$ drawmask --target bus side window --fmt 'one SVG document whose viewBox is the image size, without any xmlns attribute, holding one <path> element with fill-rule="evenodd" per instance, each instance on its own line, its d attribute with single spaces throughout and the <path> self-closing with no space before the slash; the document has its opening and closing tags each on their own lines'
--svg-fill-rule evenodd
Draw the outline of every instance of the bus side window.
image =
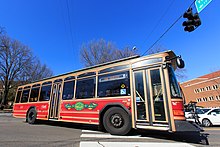
<svg viewBox="0 0 220 147">
<path fill-rule="evenodd" d="M 18 91 L 16 97 L 15 103 L 19 103 L 20 101 L 20 99 L 22 91 Z"/>
<path fill-rule="evenodd" d="M 81 79 L 77 81 L 76 92 L 76 99 L 91 98 L 93 98 L 95 95 L 95 82 L 96 84 L 95 78 L 87 78 L 85 79 Z"/>
<path fill-rule="evenodd" d="M 37 102 L 38 101 L 39 91 L 40 88 L 38 86 L 37 88 L 33 88 L 31 89 L 31 93 L 30 97 L 29 102 Z"/>
<path fill-rule="evenodd" d="M 122 72 L 118 73 L 115 73 L 103 75 L 99 76 L 98 83 L 98 96 L 101 97 L 118 96 L 126 96 L 130 95 L 130 87 L 129 72 Z"/>
<path fill-rule="evenodd" d="M 65 100 L 69 100 L 73 99 L 74 93 L 74 89 L 75 81 L 68 81 L 64 83 L 63 94 L 62 99 Z"/>
<path fill-rule="evenodd" d="M 40 98 L 39 101 L 49 101 L 50 99 L 51 89 L 51 85 L 46 85 L 48 86 L 42 86 L 40 94 Z"/>
<path fill-rule="evenodd" d="M 21 99 L 21 103 L 26 103 L 28 100 L 30 89 L 26 89 L 24 90 L 23 90 Z"/>
</svg>

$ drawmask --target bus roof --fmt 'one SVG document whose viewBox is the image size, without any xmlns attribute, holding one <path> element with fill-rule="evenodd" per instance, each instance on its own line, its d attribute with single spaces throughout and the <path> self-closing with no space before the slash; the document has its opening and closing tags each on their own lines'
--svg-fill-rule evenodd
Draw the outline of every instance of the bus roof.
<svg viewBox="0 0 220 147">
<path fill-rule="evenodd" d="M 137 55 L 125 58 L 124 58 L 117 60 L 112 61 L 100 64 L 88 67 L 73 71 L 62 74 L 57 75 L 50 77 L 35 81 L 33 81 L 29 83 L 26 84 L 29 84 L 34 83 L 46 80 L 52 79 L 60 76 L 64 76 L 70 74 L 76 73 L 78 72 L 87 70 L 103 66 L 106 66 L 107 65 L 116 63 L 130 60 L 140 58 L 145 58 L 153 56 L 156 56 L 161 54 L 168 53 L 171 58 L 176 55 L 174 53 L 172 50 L 168 50 L 166 51 L 157 53 L 148 55 L 146 56 L 141 56 Z M 26 85 L 25 83 L 24 85 Z"/>
</svg>

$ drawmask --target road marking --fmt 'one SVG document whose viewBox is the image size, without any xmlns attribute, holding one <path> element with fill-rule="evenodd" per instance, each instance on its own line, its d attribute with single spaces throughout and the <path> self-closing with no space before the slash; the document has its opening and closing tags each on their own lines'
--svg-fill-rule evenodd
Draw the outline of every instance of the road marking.
<svg viewBox="0 0 220 147">
<path fill-rule="evenodd" d="M 87 130 L 82 130 L 82 133 L 105 133 L 100 131 Z"/>
<path fill-rule="evenodd" d="M 167 143 L 151 142 L 91 142 L 83 141 L 85 142 L 80 142 L 80 147 L 89 147 L 87 146 L 92 147 L 122 147 L 120 146 L 127 147 L 147 147 L 145 146 L 156 147 L 160 146 L 167 147 L 195 147 L 191 145 L 186 143 Z"/>
<path fill-rule="evenodd" d="M 0 113 L 0 116 L 12 116 L 12 114 L 10 113 Z"/>
<path fill-rule="evenodd" d="M 83 134 L 79 137 L 84 138 L 110 138 L 125 139 L 138 139 L 136 138 L 141 139 L 153 139 L 150 137 L 141 137 L 140 135 L 132 136 L 122 136 L 107 134 Z"/>
<path fill-rule="evenodd" d="M 202 128 L 206 131 L 211 130 L 220 130 L 220 127 L 211 127 L 207 128 L 209 127 L 204 128 L 206 127 Z"/>
<path fill-rule="evenodd" d="M 130 136 L 126 136 L 112 135 L 111 134 L 98 131 L 88 130 L 82 130 L 82 133 L 80 137 L 83 138 L 119 138 L 124 139 L 122 138 L 128 139 L 126 138 L 130 139 L 134 138 L 135 139 L 139 138 L 139 139 L 143 138 L 144 139 L 153 139 L 149 137 L 141 137 L 141 135 Z"/>
<path fill-rule="evenodd" d="M 153 142 L 152 140 L 156 138 L 148 137 L 141 137 L 141 135 L 129 136 L 123 136 L 111 135 L 111 134 L 98 131 L 88 130 L 82 130 L 82 136 L 81 134 L 80 138 L 97 138 L 102 139 L 100 138 L 111 139 L 146 139 L 144 140 L 149 142 L 105 142 L 91 141 L 81 141 L 80 143 L 80 147 L 118 147 L 122 147 L 120 146 L 127 147 L 144 147 L 149 146 L 156 147 L 160 146 L 167 147 L 195 147 L 191 145 L 186 143 L 170 142 Z M 152 141 L 150 142 L 148 141 Z"/>
</svg>

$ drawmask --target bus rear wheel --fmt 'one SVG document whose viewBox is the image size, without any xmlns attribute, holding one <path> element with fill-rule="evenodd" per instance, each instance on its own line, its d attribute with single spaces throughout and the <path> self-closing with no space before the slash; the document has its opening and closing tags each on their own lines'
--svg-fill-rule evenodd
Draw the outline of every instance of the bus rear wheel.
<svg viewBox="0 0 220 147">
<path fill-rule="evenodd" d="M 36 123 L 37 113 L 35 109 L 33 108 L 32 108 L 28 111 L 26 119 L 29 124 L 33 124 Z"/>
<path fill-rule="evenodd" d="M 129 114 L 123 109 L 118 107 L 113 107 L 109 109 L 105 112 L 103 119 L 103 123 L 104 127 L 110 134 L 115 135 L 126 135 L 131 129 L 131 122 Z"/>
</svg>

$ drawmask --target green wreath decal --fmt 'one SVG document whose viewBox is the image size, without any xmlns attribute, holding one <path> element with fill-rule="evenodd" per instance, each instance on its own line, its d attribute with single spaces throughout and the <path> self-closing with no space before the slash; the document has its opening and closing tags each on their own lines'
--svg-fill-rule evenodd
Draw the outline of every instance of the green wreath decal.
<svg viewBox="0 0 220 147">
<path fill-rule="evenodd" d="M 89 104 L 85 104 L 82 102 L 78 102 L 75 104 L 70 105 L 72 104 L 66 104 L 65 107 L 67 110 L 76 109 L 74 110 L 80 111 L 84 109 L 94 110 L 92 109 L 94 109 L 99 105 L 97 104 L 93 102 L 92 102 Z"/>
</svg>

